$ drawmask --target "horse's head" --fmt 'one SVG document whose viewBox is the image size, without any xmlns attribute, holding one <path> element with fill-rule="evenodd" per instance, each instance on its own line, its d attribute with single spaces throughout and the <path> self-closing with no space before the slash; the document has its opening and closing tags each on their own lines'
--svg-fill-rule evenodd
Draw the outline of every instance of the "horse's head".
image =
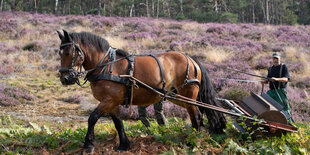
<svg viewBox="0 0 310 155">
<path fill-rule="evenodd" d="M 63 30 L 65 34 L 61 34 L 58 30 L 57 32 L 61 41 L 60 49 L 59 53 L 61 61 L 61 69 L 59 69 L 60 75 L 60 80 L 63 85 L 70 85 L 74 84 L 78 81 L 79 73 L 75 68 L 83 67 L 81 65 L 83 64 L 84 60 L 85 57 L 83 52 L 78 43 L 74 41 L 72 37 L 69 35 L 67 31 Z"/>
</svg>

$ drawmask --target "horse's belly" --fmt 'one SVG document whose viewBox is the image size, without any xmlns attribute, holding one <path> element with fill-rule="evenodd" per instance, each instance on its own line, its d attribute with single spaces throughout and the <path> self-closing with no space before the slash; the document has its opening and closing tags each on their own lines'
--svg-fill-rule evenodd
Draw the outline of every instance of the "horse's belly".
<svg viewBox="0 0 310 155">
<path fill-rule="evenodd" d="M 133 101 L 132 105 L 148 105 L 156 103 L 160 101 L 161 99 L 160 95 L 153 92 L 145 88 L 134 88 Z"/>
</svg>

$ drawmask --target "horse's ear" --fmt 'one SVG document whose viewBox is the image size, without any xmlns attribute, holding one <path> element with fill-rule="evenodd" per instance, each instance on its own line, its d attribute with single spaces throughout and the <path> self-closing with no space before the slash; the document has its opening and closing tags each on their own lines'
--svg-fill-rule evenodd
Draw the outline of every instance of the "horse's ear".
<svg viewBox="0 0 310 155">
<path fill-rule="evenodd" d="M 57 32 L 61 41 L 65 38 L 64 37 L 58 30 Z"/>
<path fill-rule="evenodd" d="M 72 39 L 69 34 L 66 30 L 63 30 L 65 39 L 65 41 L 72 42 Z"/>
</svg>

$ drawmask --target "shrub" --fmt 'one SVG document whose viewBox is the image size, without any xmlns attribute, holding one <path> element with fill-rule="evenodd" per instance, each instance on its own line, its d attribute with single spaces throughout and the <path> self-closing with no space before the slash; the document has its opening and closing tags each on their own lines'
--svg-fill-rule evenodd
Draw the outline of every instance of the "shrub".
<svg viewBox="0 0 310 155">
<path fill-rule="evenodd" d="M 28 91 L 23 88 L 19 88 L 14 86 L 13 87 L 4 85 L 3 83 L 0 83 L 0 105 L 10 106 L 15 105 L 17 105 L 23 103 L 28 103 L 34 99 L 33 95 L 31 95 Z"/>
<path fill-rule="evenodd" d="M 226 99 L 240 101 L 247 96 L 251 95 L 250 94 L 249 92 L 241 88 L 232 88 L 228 90 L 224 93 L 224 98 Z"/>
<path fill-rule="evenodd" d="M 78 104 L 83 100 L 83 96 L 82 96 L 79 94 L 74 94 L 76 95 L 72 95 L 62 99 L 64 102 L 73 103 Z"/>
<path fill-rule="evenodd" d="M 31 42 L 33 43 L 26 44 L 23 48 L 23 50 L 34 51 L 39 51 L 43 48 L 42 47 L 40 44 L 36 42 Z"/>
<path fill-rule="evenodd" d="M 237 23 L 238 19 L 238 15 L 233 13 L 227 12 L 225 12 L 221 14 L 219 18 L 219 22 L 228 23 L 226 22 L 231 23 Z"/>
</svg>

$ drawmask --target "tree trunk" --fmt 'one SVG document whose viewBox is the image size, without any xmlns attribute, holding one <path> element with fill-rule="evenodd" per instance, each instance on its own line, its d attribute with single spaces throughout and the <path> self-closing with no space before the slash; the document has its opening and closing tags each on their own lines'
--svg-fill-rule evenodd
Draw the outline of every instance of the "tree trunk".
<svg viewBox="0 0 310 155">
<path fill-rule="evenodd" d="M 130 13 L 129 16 L 132 17 L 134 6 L 134 5 L 133 3 L 130 9 Z"/>
<path fill-rule="evenodd" d="M 156 16 L 155 15 L 155 0 L 152 0 L 152 17 Z"/>
<path fill-rule="evenodd" d="M 279 8 L 278 8 L 279 6 L 279 2 L 277 0 L 276 5 L 276 24 L 279 25 Z"/>
<path fill-rule="evenodd" d="M 159 0 L 157 0 L 157 9 L 156 18 L 160 17 L 159 16 Z"/>
<path fill-rule="evenodd" d="M 163 11 L 167 12 L 168 19 L 169 18 L 171 17 L 170 12 L 170 8 L 169 1 L 171 0 L 164 0 L 163 4 L 163 8 L 164 10 Z"/>
<path fill-rule="evenodd" d="M 37 0 L 34 0 L 34 10 L 36 14 L 37 12 Z"/>
<path fill-rule="evenodd" d="M 265 0 L 266 16 L 266 24 L 270 24 L 269 10 L 269 0 Z"/>
<path fill-rule="evenodd" d="M 217 15 L 218 13 L 218 4 L 217 0 L 213 0 L 214 4 L 214 10 L 216 13 Z"/>
<path fill-rule="evenodd" d="M 255 7 L 254 0 L 250 0 L 252 1 L 252 22 L 255 23 Z"/>
<path fill-rule="evenodd" d="M 59 0 L 55 0 L 54 10 L 54 14 L 57 14 L 58 1 Z"/>
<path fill-rule="evenodd" d="M 3 6 L 3 0 L 1 0 L 0 3 L 0 11 L 4 11 L 2 10 Z"/>
<path fill-rule="evenodd" d="M 68 14 L 72 13 L 71 12 L 70 7 L 71 9 L 71 4 L 70 6 L 71 2 L 72 1 L 68 0 Z"/>
<path fill-rule="evenodd" d="M 264 3 L 263 1 L 259 1 L 261 2 L 261 7 L 263 12 L 263 16 L 264 18 L 263 19 L 265 24 L 266 22 L 266 15 L 264 6 L 263 2 Z"/>
<path fill-rule="evenodd" d="M 103 3 L 103 15 L 106 16 L 106 0 L 104 0 Z"/>
<path fill-rule="evenodd" d="M 180 0 L 180 7 L 181 13 L 183 16 L 183 2 L 184 1 Z"/>
<path fill-rule="evenodd" d="M 101 0 L 98 0 L 98 6 L 97 15 L 99 15 L 100 17 L 101 13 Z"/>
<path fill-rule="evenodd" d="M 15 0 L 11 0 L 11 11 L 16 11 L 16 1 Z"/>
<path fill-rule="evenodd" d="M 148 0 L 146 0 L 146 7 L 147 17 L 150 17 L 149 8 Z"/>
<path fill-rule="evenodd" d="M 63 0 L 62 3 L 62 14 L 65 15 L 66 13 L 66 4 L 65 0 Z"/>
<path fill-rule="evenodd" d="M 79 5 L 79 14 L 85 15 L 84 10 L 82 8 L 82 2 L 80 2 Z"/>
</svg>

